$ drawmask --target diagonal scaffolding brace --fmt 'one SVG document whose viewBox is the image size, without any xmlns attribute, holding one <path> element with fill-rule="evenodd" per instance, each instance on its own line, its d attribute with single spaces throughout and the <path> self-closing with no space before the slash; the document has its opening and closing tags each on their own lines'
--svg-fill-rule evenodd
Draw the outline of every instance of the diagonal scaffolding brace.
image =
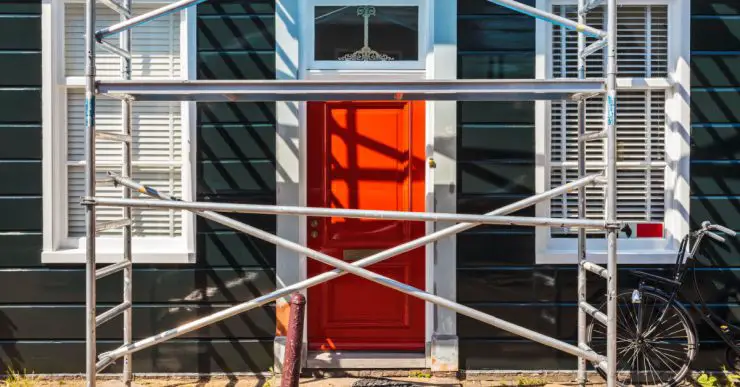
<svg viewBox="0 0 740 387">
<path fill-rule="evenodd" d="M 421 290 L 362 268 L 475 226 L 475 223 L 462 223 L 379 253 L 350 264 L 346 262 L 214 212 L 190 208 L 187 209 L 205 218 L 285 248 L 295 251 L 342 270 L 336 270 L 322 274 L 203 318 L 188 323 L 176 328 L 102 354 L 96 367 L 99 372 L 110 365 L 118 358 L 143 349 L 263 305 L 290 294 L 327 281 L 348 273 L 354 274 L 382 285 L 435 304 L 449 308 L 459 313 L 515 334 L 574 355 L 582 357 L 606 367 L 606 358 L 595 353 L 550 337 Z M 567 192 L 582 186 L 593 184 L 599 175 L 595 175 L 581 179 L 570 184 L 512 204 L 492 212 L 488 216 L 510 213 Z M 112 174 L 115 182 L 129 188 L 153 197 L 173 202 L 187 203 L 126 178 Z"/>
</svg>

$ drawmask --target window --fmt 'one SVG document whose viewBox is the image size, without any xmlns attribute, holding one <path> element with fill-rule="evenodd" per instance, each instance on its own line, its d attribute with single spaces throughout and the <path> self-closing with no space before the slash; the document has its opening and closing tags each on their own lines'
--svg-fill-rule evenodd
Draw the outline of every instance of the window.
<svg viewBox="0 0 740 387">
<path fill-rule="evenodd" d="M 332 70 L 351 69 L 425 69 L 425 59 L 420 53 L 426 52 L 427 7 L 424 1 L 416 0 L 402 0 L 398 1 L 382 0 L 313 0 L 304 2 L 304 14 L 309 22 L 305 27 L 303 36 L 307 37 L 305 46 L 311 48 L 305 53 L 309 69 L 328 69 Z"/>
<path fill-rule="evenodd" d="M 44 99 L 44 170 L 44 262 L 52 263 L 76 263 L 85 261 L 85 215 L 79 199 L 84 195 L 85 150 L 84 145 L 84 14 L 84 2 L 67 0 L 44 5 Z M 188 200 L 191 196 L 189 185 L 193 175 L 191 159 L 191 104 L 175 102 L 134 102 L 133 107 L 133 179 Z M 194 72 L 188 55 L 191 36 L 191 11 L 167 15 L 132 30 L 132 80 L 189 79 Z M 143 263 L 184 263 L 193 260 L 194 230 L 193 215 L 181 211 L 133 209 L 133 261 Z M 122 197 L 122 188 L 115 187 L 105 179 L 107 171 L 122 172 L 122 144 L 98 139 L 96 146 L 97 197 Z M 98 96 L 96 103 L 96 131 L 121 133 L 121 101 Z M 116 262 L 122 259 L 122 228 L 99 232 L 97 245 L 99 262 Z M 97 79 L 120 79 L 121 59 L 98 46 L 96 50 Z M 121 18 L 106 6 L 99 3 L 96 8 L 96 28 L 116 24 Z M 156 9 L 167 2 L 160 1 L 134 1 L 133 13 L 137 15 Z M 122 218 L 122 209 L 98 207 L 98 223 Z M 113 36 L 107 39 L 117 44 L 118 36 Z"/>
<path fill-rule="evenodd" d="M 617 219 L 624 222 L 664 224 L 662 237 L 645 238 L 627 237 L 624 233 L 618 244 L 619 262 L 640 263 L 673 262 L 678 242 L 688 228 L 688 190 L 681 187 L 688 179 L 685 166 L 688 160 L 688 102 L 680 90 L 688 88 L 688 80 L 680 77 L 681 67 L 688 64 L 688 39 L 684 37 L 679 14 L 685 0 L 651 1 L 622 1 L 618 7 L 617 60 L 618 91 L 616 116 L 617 128 Z M 578 179 L 577 103 L 569 101 L 538 102 L 537 142 L 538 154 L 546 154 L 538 162 L 538 192 Z M 538 67 L 540 74 L 556 78 L 577 78 L 577 34 L 559 27 L 543 26 L 541 21 L 538 25 L 538 51 L 547 53 Z M 575 263 L 577 247 L 577 229 L 537 229 L 537 260 L 541 263 Z M 577 191 L 538 205 L 536 213 L 540 216 L 576 218 L 578 214 Z M 602 141 L 586 142 L 586 174 L 602 172 L 605 167 L 606 150 Z M 586 102 L 586 133 L 603 131 L 604 105 L 602 98 L 592 98 Z M 586 218 L 603 219 L 605 187 L 587 187 L 586 194 Z M 603 231 L 589 231 L 587 250 L 591 260 L 604 263 L 606 254 L 606 243 Z M 605 72 L 605 49 L 587 58 L 586 78 L 601 78 Z M 548 5 L 552 12 L 573 20 L 577 19 L 577 8 L 574 2 L 554 2 Z M 605 7 L 600 7 L 588 13 L 587 24 L 605 29 L 606 16 Z M 588 38 L 586 46 L 596 40 Z"/>
</svg>

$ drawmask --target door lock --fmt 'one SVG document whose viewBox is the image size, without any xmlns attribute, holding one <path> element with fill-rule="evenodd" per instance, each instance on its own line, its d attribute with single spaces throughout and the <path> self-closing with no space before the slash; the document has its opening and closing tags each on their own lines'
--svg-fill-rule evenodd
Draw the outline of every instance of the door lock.
<svg viewBox="0 0 740 387">
<path fill-rule="evenodd" d="M 318 227 L 318 220 L 314 220 L 316 219 L 312 220 L 311 220 L 310 225 L 313 229 L 314 228 Z"/>
<path fill-rule="evenodd" d="M 318 232 L 314 230 L 315 231 L 311 231 L 310 236 L 311 234 L 311 238 L 317 238 L 318 236 Z"/>
</svg>

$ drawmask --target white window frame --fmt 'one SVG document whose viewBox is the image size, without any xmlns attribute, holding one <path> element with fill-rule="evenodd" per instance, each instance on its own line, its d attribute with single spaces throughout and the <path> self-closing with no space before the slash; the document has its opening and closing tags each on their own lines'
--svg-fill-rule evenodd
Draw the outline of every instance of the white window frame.
<svg viewBox="0 0 740 387">
<path fill-rule="evenodd" d="M 301 35 L 302 55 L 302 63 L 305 63 L 308 70 L 403 70 L 425 70 L 427 62 L 426 56 L 428 49 L 430 26 L 430 8 L 427 0 L 300 0 L 302 27 Z M 383 6 L 418 6 L 418 59 L 414 61 L 389 61 L 365 62 L 315 60 L 315 23 L 315 6 L 362 6 L 360 5 Z"/>
<path fill-rule="evenodd" d="M 681 238 L 689 231 L 689 213 L 690 197 L 689 180 L 690 134 L 690 0 L 619 0 L 619 5 L 668 5 L 668 84 L 666 104 L 666 149 L 665 190 L 666 194 L 664 227 L 666 237 L 662 239 L 619 239 L 617 244 L 618 262 L 625 264 L 661 264 L 674 262 Z M 536 192 L 543 192 L 550 187 L 549 175 L 550 149 L 550 111 L 551 105 L 549 101 L 536 101 L 535 143 L 536 147 L 536 171 L 535 176 Z M 536 264 L 577 264 L 577 238 L 551 238 L 549 228 L 536 228 Z M 540 80 L 552 76 L 552 24 L 537 20 L 536 75 Z M 587 239 L 587 259 L 600 264 L 607 263 L 606 238 Z M 645 90 L 647 85 L 666 84 L 665 79 L 653 78 L 619 78 L 618 90 Z M 551 10 L 553 5 L 564 4 L 576 4 L 575 0 L 537 0 L 537 8 Z M 544 201 L 536 205 L 536 216 L 550 216 L 550 201 Z"/>
<path fill-rule="evenodd" d="M 84 77 L 65 77 L 65 4 L 85 2 L 81 0 L 42 0 L 42 9 L 43 117 L 43 240 L 42 263 L 84 263 L 86 258 L 85 237 L 78 238 L 68 237 L 67 176 L 67 140 L 66 136 L 67 90 L 71 88 L 84 89 Z M 132 237 L 133 263 L 152 263 L 165 264 L 192 263 L 195 259 L 195 215 L 185 211 L 182 215 L 182 235 L 177 237 Z M 182 188 L 184 200 L 193 200 L 195 189 L 196 143 L 195 128 L 196 118 L 195 102 L 183 102 L 181 106 L 182 138 Z M 196 80 L 196 11 L 194 7 L 180 12 L 181 80 Z M 121 261 L 123 257 L 123 238 L 119 236 L 98 236 L 96 246 L 98 263 L 112 263 Z M 135 0 L 140 4 L 170 4 L 169 0 Z M 106 8 L 103 4 L 97 3 L 96 8 Z M 119 37 L 115 36 L 111 41 L 116 43 Z"/>
</svg>

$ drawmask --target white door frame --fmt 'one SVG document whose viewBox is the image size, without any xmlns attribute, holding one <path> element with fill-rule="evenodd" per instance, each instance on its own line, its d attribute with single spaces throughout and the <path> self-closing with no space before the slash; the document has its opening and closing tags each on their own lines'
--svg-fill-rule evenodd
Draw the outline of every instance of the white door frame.
<svg viewBox="0 0 740 387">
<path fill-rule="evenodd" d="M 309 11 L 315 3 L 351 5 L 361 0 L 276 0 L 276 70 L 278 79 L 365 79 L 369 76 L 399 79 L 448 79 L 456 77 L 457 54 L 456 45 L 456 17 L 456 2 L 447 0 L 365 0 L 360 2 L 381 5 L 415 4 L 420 6 L 420 43 L 419 56 L 424 68 L 410 68 L 406 65 L 379 66 L 376 62 L 367 69 L 358 68 L 362 63 L 322 66 L 320 62 L 313 62 L 313 25 Z M 427 101 L 426 106 L 426 157 L 435 161 L 436 169 L 426 162 L 425 199 L 426 211 L 456 212 L 456 102 Z M 306 132 L 307 128 L 305 102 L 276 102 L 276 120 L 277 205 L 307 205 L 306 175 Z M 456 313 L 427 303 L 425 310 L 425 338 L 426 344 L 425 367 L 447 372 L 457 370 Z M 456 279 L 455 238 L 447 238 L 426 247 L 426 291 L 455 301 Z M 307 258 L 290 251 L 277 248 L 276 279 L 278 288 L 307 279 Z M 307 217 L 277 216 L 277 234 L 305 245 L 307 241 Z M 287 322 L 288 300 L 277 300 L 277 324 Z M 275 346 L 276 368 L 279 367 L 284 349 L 284 337 L 276 337 Z M 427 224 L 427 233 L 450 226 Z M 368 368 L 380 368 L 372 362 L 368 362 Z M 329 69 L 316 69 L 316 64 Z M 304 330 L 304 344 L 308 341 Z"/>
</svg>

